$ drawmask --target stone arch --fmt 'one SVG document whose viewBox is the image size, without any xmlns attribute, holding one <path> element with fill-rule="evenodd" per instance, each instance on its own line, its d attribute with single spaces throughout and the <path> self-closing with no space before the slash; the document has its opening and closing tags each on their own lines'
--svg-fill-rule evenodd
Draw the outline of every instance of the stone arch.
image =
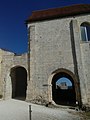
<svg viewBox="0 0 90 120">
<path fill-rule="evenodd" d="M 16 66 L 12 68 L 11 68 L 10 72 L 12 87 L 12 98 L 20 99 L 24 99 L 22 100 L 26 99 L 26 95 L 27 85 L 27 70 L 22 66 Z"/>
<path fill-rule="evenodd" d="M 86 25 L 90 25 L 90 22 L 86 21 L 85 21 L 81 23 L 81 25 L 88 24 Z"/>
<path fill-rule="evenodd" d="M 79 106 L 80 104 L 81 106 L 81 101 L 80 88 L 79 82 L 75 74 L 69 70 L 62 68 L 57 70 L 56 70 L 53 72 L 52 73 L 50 77 L 49 78 L 48 83 L 49 81 L 49 87 L 50 85 L 49 90 L 49 101 L 52 102 L 54 101 L 55 102 L 54 98 L 53 97 L 53 86 L 54 84 L 57 80 L 59 78 L 63 77 L 63 76 L 67 78 L 72 82 L 74 91 L 75 91 L 75 95 L 74 98 L 75 98 L 73 102 L 74 102 L 75 105 L 77 100 Z"/>
</svg>

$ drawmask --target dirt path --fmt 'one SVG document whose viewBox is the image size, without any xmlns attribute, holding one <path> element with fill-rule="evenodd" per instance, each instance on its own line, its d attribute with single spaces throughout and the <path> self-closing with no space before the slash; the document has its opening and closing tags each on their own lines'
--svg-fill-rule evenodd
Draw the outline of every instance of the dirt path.
<svg viewBox="0 0 90 120">
<path fill-rule="evenodd" d="M 12 100 L 0 101 L 0 120 L 30 120 L 29 117 L 29 105 L 31 105 L 32 112 L 31 116 L 32 120 L 83 120 L 82 117 L 79 116 L 78 112 L 74 111 L 74 110 L 59 108 L 50 108 L 43 106 L 29 103 L 22 101 L 16 100 L 10 99 Z"/>
</svg>

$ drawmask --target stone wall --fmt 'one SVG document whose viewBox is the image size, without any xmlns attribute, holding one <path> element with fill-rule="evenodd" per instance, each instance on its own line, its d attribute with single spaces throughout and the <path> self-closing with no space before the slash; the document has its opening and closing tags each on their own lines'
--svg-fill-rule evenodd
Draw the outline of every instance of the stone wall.
<svg viewBox="0 0 90 120">
<path fill-rule="evenodd" d="M 28 75 L 27 59 L 27 53 L 21 55 L 17 55 L 11 52 L 0 49 L 0 62 L 1 60 L 0 65 L 0 84 L 1 82 L 0 87 L 0 94 L 2 95 L 3 99 L 13 98 L 12 97 L 12 85 L 10 73 L 11 73 L 11 69 L 15 67 L 19 67 L 20 66 L 25 68 L 27 72 Z"/>
<path fill-rule="evenodd" d="M 52 80 L 54 76 L 58 73 L 62 71 L 68 74 L 72 77 L 75 86 L 76 98 L 76 103 L 77 101 L 80 103 L 84 105 L 90 105 L 90 86 L 89 88 L 90 82 L 90 73 L 89 75 L 90 67 L 90 41 L 86 42 L 82 42 L 81 35 L 80 26 L 83 22 L 87 22 L 90 23 L 90 15 L 79 15 L 81 16 L 77 16 L 61 18 L 49 20 L 35 21 L 37 22 L 28 23 L 28 39 L 29 37 L 28 44 L 28 53 L 23 54 L 21 55 L 17 55 L 11 52 L 1 49 L 0 50 L 0 95 L 3 99 L 7 99 L 12 98 L 12 86 L 11 75 L 11 71 L 13 68 L 22 67 L 27 71 L 27 89 L 26 100 L 29 101 L 40 103 L 51 103 L 53 102 L 52 93 Z M 12 77 L 15 73 L 13 71 Z"/>
<path fill-rule="evenodd" d="M 90 67 L 89 63 L 90 59 L 89 50 L 90 49 L 89 46 L 90 43 L 83 43 L 81 39 L 80 27 L 81 23 L 86 22 L 90 22 L 90 15 L 80 15 L 82 16 L 77 16 L 58 19 L 33 22 L 28 24 L 29 37 L 30 55 L 29 54 L 30 63 L 29 61 L 30 67 L 30 80 L 28 88 L 27 96 L 27 100 L 31 100 L 31 101 L 39 99 L 47 101 L 47 102 L 52 101 L 52 96 L 49 87 L 52 86 L 52 81 L 49 81 L 50 76 L 52 76 L 52 74 L 55 70 L 62 69 L 62 68 L 70 71 L 76 76 L 78 85 L 80 90 L 78 94 L 79 94 L 82 104 L 90 104 L 90 99 L 89 86 L 90 82 L 89 77 L 90 79 L 89 72 Z"/>
</svg>

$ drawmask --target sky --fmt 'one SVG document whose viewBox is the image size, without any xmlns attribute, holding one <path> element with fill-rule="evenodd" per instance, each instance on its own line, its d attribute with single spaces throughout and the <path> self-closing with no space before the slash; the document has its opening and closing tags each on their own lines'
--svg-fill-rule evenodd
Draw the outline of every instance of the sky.
<svg viewBox="0 0 90 120">
<path fill-rule="evenodd" d="M 28 40 L 27 35 L 27 30 L 25 22 L 30 15 L 31 15 L 32 11 L 41 10 L 45 9 L 61 7 L 74 4 L 90 4 L 90 0 L 0 0 L 0 48 L 2 48 L 18 54 L 21 54 L 27 52 L 28 49 L 27 44 Z"/>
<path fill-rule="evenodd" d="M 61 83 L 66 82 L 67 86 L 72 86 L 72 82 L 67 78 L 65 77 L 61 77 L 61 78 L 57 80 L 56 85 L 61 84 Z"/>
</svg>

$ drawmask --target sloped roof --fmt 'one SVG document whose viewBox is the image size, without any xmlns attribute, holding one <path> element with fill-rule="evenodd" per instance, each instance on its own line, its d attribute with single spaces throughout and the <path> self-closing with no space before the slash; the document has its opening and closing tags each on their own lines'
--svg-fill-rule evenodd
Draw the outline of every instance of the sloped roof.
<svg viewBox="0 0 90 120">
<path fill-rule="evenodd" d="M 5 48 L 0 48 L 0 49 L 4 51 L 14 53 L 12 51 Z"/>
<path fill-rule="evenodd" d="M 67 7 L 56 8 L 50 9 L 39 11 L 33 11 L 31 16 L 26 20 L 26 23 L 28 23 L 32 22 L 45 20 L 59 18 L 65 17 L 78 15 L 83 14 L 90 13 L 90 4 L 77 4 L 79 5 L 65 6 Z"/>
</svg>

